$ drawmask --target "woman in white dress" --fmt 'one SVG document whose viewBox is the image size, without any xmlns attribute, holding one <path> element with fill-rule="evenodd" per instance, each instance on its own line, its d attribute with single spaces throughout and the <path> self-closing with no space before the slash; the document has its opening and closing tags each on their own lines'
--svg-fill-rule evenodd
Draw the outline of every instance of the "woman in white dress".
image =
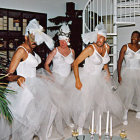
<svg viewBox="0 0 140 140">
<path fill-rule="evenodd" d="M 108 53 L 110 48 L 108 44 L 105 43 L 106 37 L 106 31 L 103 24 L 100 24 L 96 26 L 95 32 L 88 33 L 83 35 L 83 41 L 86 43 L 93 42 L 97 42 L 87 46 L 77 58 L 74 62 L 74 73 L 76 82 L 75 85 L 75 90 L 73 87 L 73 94 L 72 99 L 76 98 L 73 104 L 72 115 L 74 122 L 79 128 L 79 134 L 82 134 L 82 128 L 84 127 L 88 127 L 91 123 L 91 118 L 92 112 L 94 109 L 95 115 L 95 124 L 97 133 L 98 133 L 99 115 L 103 115 L 104 112 L 110 111 L 111 114 L 114 119 L 116 119 L 121 122 L 121 119 L 123 107 L 121 102 L 117 96 L 113 94 L 111 89 L 110 74 L 108 67 L 108 63 L 110 60 Z M 85 60 L 84 68 L 78 69 L 78 65 Z"/>
<path fill-rule="evenodd" d="M 134 31 L 131 36 L 131 43 L 127 43 L 129 44 L 123 46 L 121 49 L 118 61 L 118 66 L 117 71 L 118 69 L 118 81 L 120 84 L 117 91 L 125 106 L 126 107 L 124 117 L 124 125 L 126 125 L 128 124 L 127 117 L 127 113 L 130 108 L 136 111 L 137 112 L 136 117 L 136 118 L 140 118 L 140 85 L 139 87 L 140 79 L 139 73 L 140 71 L 140 44 L 137 43 L 140 41 L 140 32 L 136 31 Z M 123 67 L 122 68 L 122 63 L 124 59 L 126 61 L 124 61 L 125 63 Z"/>
<path fill-rule="evenodd" d="M 9 100 L 11 104 L 10 103 L 9 107 L 13 115 L 13 121 L 11 126 L 8 126 L 12 129 L 9 131 L 6 130 L 4 124 L 0 124 L 0 130 L 2 130 L 0 133 L 0 139 L 3 140 L 9 140 L 9 135 L 11 135 L 12 139 L 13 140 L 32 140 L 35 134 L 36 135 L 38 136 L 40 140 L 46 140 L 48 137 L 48 133 L 50 125 L 52 122 L 54 118 L 55 114 L 55 107 L 51 102 L 48 92 L 48 88 L 42 79 L 36 76 L 36 67 L 41 63 L 41 59 L 40 58 L 33 50 L 36 46 L 37 43 L 38 45 L 43 42 L 46 42 L 49 47 L 53 46 L 53 42 L 51 38 L 44 33 L 42 31 L 43 28 L 38 23 L 36 19 L 32 19 L 29 23 L 26 29 L 25 40 L 23 44 L 18 47 L 11 61 L 8 71 L 9 75 L 7 79 L 8 80 L 10 81 L 8 88 L 9 89 L 16 91 L 16 93 L 12 95 L 10 94 L 7 95 L 7 99 Z M 16 71 L 17 75 L 12 74 Z"/>
<path fill-rule="evenodd" d="M 59 42 L 60 46 L 56 47 L 48 56 L 45 63 L 45 69 L 51 74 L 53 78 L 52 78 L 54 82 L 51 84 L 54 84 L 51 95 L 52 98 L 51 98 L 54 103 L 57 107 L 57 113 L 55 119 L 55 123 L 57 130 L 60 134 L 64 135 L 63 120 L 64 120 L 67 125 L 71 125 L 70 119 L 69 116 L 69 108 L 70 108 L 68 103 L 69 99 L 68 95 L 64 90 L 65 84 L 71 72 L 73 61 L 74 63 L 75 54 L 74 50 L 70 48 L 69 49 L 70 41 L 69 37 L 70 33 L 69 25 L 63 24 L 60 29 L 59 32 L 58 37 L 59 35 Z M 50 64 L 52 60 L 53 64 L 52 69 L 51 71 L 49 65 Z"/>
</svg>

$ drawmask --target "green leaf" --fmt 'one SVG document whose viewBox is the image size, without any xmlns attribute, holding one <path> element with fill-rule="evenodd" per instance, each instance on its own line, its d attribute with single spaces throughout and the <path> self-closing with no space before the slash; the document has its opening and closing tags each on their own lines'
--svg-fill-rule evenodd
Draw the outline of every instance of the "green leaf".
<svg viewBox="0 0 140 140">
<path fill-rule="evenodd" d="M 2 82 L 0 82 L 0 115 L 1 115 L 5 118 L 6 118 L 9 123 L 11 124 L 13 119 L 12 113 L 8 106 L 10 104 L 12 104 L 7 100 L 6 95 L 7 94 L 11 94 L 15 93 L 15 91 L 8 89 L 7 88 L 7 83 L 4 83 L 3 81 L 3 77 L 4 78 L 8 75 L 6 74 L 7 72 L 7 61 L 4 56 L 6 56 L 5 54 L 1 53 L 0 54 L 0 74 L 1 72 L 0 77 L 0 79 Z"/>
</svg>

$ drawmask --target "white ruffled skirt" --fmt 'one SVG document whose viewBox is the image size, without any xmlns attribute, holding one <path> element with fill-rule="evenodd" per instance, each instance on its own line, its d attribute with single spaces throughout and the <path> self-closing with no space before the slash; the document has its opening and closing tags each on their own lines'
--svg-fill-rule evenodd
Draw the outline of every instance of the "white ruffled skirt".
<svg viewBox="0 0 140 140">
<path fill-rule="evenodd" d="M 48 138 L 48 133 L 53 121 L 56 114 L 56 108 L 52 102 L 51 102 L 49 94 L 50 94 L 49 87 L 48 89 L 49 84 L 45 85 L 47 84 L 42 79 L 38 77 L 33 77 L 35 78 L 26 78 L 26 80 L 22 87 L 18 86 L 17 82 L 13 82 L 9 83 L 8 88 L 9 89 L 16 91 L 16 93 L 14 94 L 7 94 L 7 98 L 10 102 L 11 103 L 9 107 L 13 115 L 13 121 L 12 125 L 7 128 L 8 131 L 7 131 L 0 136 L 1 139 L 4 140 L 8 139 L 9 135 L 13 136 L 12 137 L 12 140 L 32 140 L 33 136 L 36 135 L 41 139 L 39 140 L 47 140 Z M 5 123 L 3 123 L 0 127 L 3 130 Z"/>
<path fill-rule="evenodd" d="M 105 125 L 106 118 L 104 116 L 107 111 L 109 111 L 113 118 L 113 124 L 116 125 L 121 123 L 122 121 L 124 107 L 121 101 L 117 95 L 113 93 L 112 88 L 111 81 L 107 81 L 105 78 L 106 74 L 107 73 L 103 72 L 93 74 L 87 73 L 83 68 L 79 69 L 79 73 L 80 79 L 82 83 L 82 89 L 80 90 L 76 89 L 75 86 L 75 79 L 73 73 L 67 80 L 67 82 L 65 88 L 65 92 L 68 96 L 67 103 L 68 104 L 70 113 L 67 114 L 70 115 L 74 122 L 77 126 L 82 127 L 89 128 L 89 127 L 91 123 L 92 113 L 94 109 L 95 115 L 95 126 L 98 126 L 99 122 L 99 117 L 101 113 L 102 117 L 102 125 L 106 126 Z M 104 128 L 106 127 L 101 127 Z"/>
<path fill-rule="evenodd" d="M 65 127 L 66 127 L 71 124 L 70 114 L 71 110 L 71 107 L 69 106 L 70 98 L 66 88 L 65 87 L 70 75 L 66 77 L 64 77 L 56 73 L 49 74 L 45 69 L 42 69 L 38 70 L 38 73 L 41 73 L 39 74 L 44 76 L 43 77 L 45 80 L 45 82 L 49 83 L 50 86 L 48 87 L 51 94 L 50 93 L 50 98 L 52 102 L 56 107 L 56 113 L 55 118 L 53 124 L 54 124 L 53 126 L 54 130 L 56 130 L 60 136 L 64 136 L 65 135 L 64 132 Z M 46 80 L 47 78 L 47 82 Z"/>
<path fill-rule="evenodd" d="M 110 81 L 105 80 L 105 77 L 106 73 L 102 72 L 94 74 L 87 73 L 83 68 L 80 68 L 79 71 L 80 78 L 83 86 L 81 90 L 76 89 L 75 86 L 75 78 L 73 72 L 67 77 L 63 77 L 57 74 L 53 73 L 53 75 L 48 74 L 45 70 L 41 70 L 41 74 L 48 79 L 50 79 L 46 81 L 49 82 L 51 86 L 48 87 L 51 92 L 50 98 L 54 105 L 56 106 L 57 110 L 56 117 L 55 115 L 54 125 L 57 131 L 62 135 L 64 135 L 64 130 L 65 126 L 69 126 L 72 122 L 77 126 L 81 127 L 90 128 L 89 127 L 91 123 L 91 118 L 93 110 L 94 110 L 95 114 L 95 125 L 98 125 L 99 121 L 99 116 L 101 113 L 102 117 L 102 128 L 105 128 L 106 117 L 105 113 L 109 110 L 113 118 L 113 124 L 116 125 L 120 124 L 122 122 L 123 112 L 124 110 L 123 105 L 121 101 L 116 94 L 114 94 L 111 88 L 111 86 L 112 86 Z"/>
<path fill-rule="evenodd" d="M 122 74 L 122 80 L 121 84 L 118 84 L 117 92 L 120 97 L 126 108 L 127 109 L 133 108 L 136 111 L 140 111 L 140 85 L 139 87 L 140 79 L 140 69 L 131 69 L 123 68 L 121 74 L 122 72 L 121 76 Z"/>
</svg>

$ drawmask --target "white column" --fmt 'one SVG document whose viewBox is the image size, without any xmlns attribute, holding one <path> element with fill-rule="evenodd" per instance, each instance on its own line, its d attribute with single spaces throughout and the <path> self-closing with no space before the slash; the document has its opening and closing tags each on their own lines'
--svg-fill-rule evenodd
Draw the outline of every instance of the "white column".
<svg viewBox="0 0 140 140">
<path fill-rule="evenodd" d="M 116 26 L 117 18 L 117 0 L 116 0 L 112 0 L 112 4 L 113 2 L 114 1 L 114 14 L 113 23 L 114 27 L 113 25 L 114 34 L 116 34 L 116 36 L 113 36 L 113 45 L 114 43 L 113 50 L 113 71 L 116 70 L 117 66 L 117 58 L 118 60 L 117 51 L 117 47 L 118 49 L 117 44 L 117 24 Z"/>
</svg>

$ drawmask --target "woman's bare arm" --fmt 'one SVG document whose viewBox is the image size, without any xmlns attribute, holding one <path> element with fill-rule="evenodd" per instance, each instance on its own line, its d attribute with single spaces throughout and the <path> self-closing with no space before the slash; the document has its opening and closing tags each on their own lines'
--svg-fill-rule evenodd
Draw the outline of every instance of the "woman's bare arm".
<svg viewBox="0 0 140 140">
<path fill-rule="evenodd" d="M 121 50 L 119 56 L 117 67 L 118 75 L 118 81 L 120 84 L 122 80 L 121 73 L 122 64 L 126 50 L 127 50 L 127 45 L 124 45 Z"/>
<path fill-rule="evenodd" d="M 8 77 L 6 79 L 9 81 L 17 81 L 17 82 L 19 85 L 20 87 L 25 80 L 25 78 L 19 75 L 15 75 L 13 74 L 16 70 L 17 66 L 19 65 L 20 61 L 25 59 L 27 56 L 25 55 L 27 55 L 24 49 L 23 48 L 19 48 L 15 53 L 12 58 L 8 71 Z"/>
<path fill-rule="evenodd" d="M 49 65 L 53 59 L 56 54 L 57 50 L 56 51 L 56 47 L 48 56 L 44 65 L 45 69 L 50 73 L 52 73 L 50 69 Z"/>
<path fill-rule="evenodd" d="M 78 65 L 87 58 L 87 57 L 92 55 L 94 51 L 94 49 L 91 45 L 87 47 L 87 48 L 82 51 L 82 52 L 77 58 L 74 62 L 74 73 L 76 81 L 76 85 L 75 85 L 77 89 L 79 89 L 80 90 L 82 86 L 82 84 L 80 80 L 79 73 Z"/>
</svg>

